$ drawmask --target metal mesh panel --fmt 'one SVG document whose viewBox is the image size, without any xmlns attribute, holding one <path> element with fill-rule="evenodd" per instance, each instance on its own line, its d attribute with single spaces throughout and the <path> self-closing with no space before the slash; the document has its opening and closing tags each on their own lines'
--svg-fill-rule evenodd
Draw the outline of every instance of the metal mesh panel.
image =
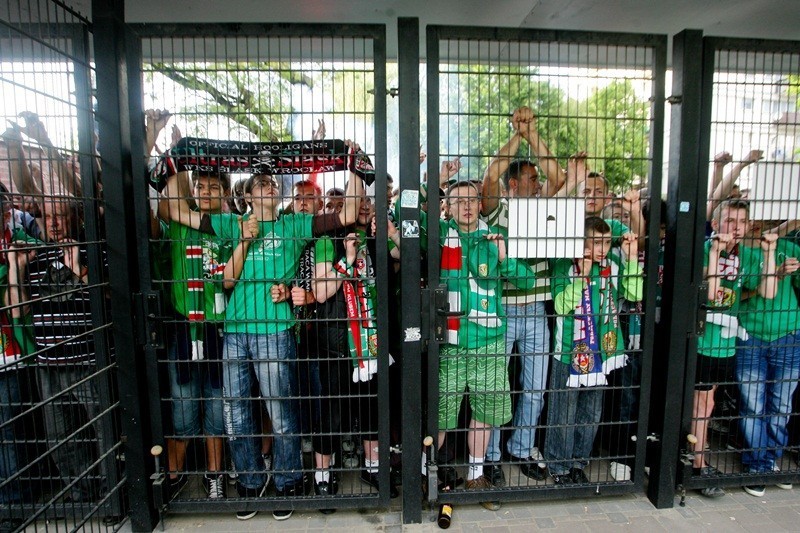
<svg viewBox="0 0 800 533">
<path fill-rule="evenodd" d="M 383 28 L 276 27 L 191 29 L 191 37 L 162 37 L 158 27 L 140 27 L 144 106 L 149 140 L 146 150 L 153 187 L 163 191 L 162 229 L 151 232 L 151 256 L 163 276 L 152 281 L 161 285 L 167 346 L 158 357 L 164 380 L 160 393 L 164 415 L 171 510 L 237 510 L 241 519 L 266 508 L 285 518 L 289 509 L 370 506 L 389 500 L 389 464 L 388 445 L 389 299 L 385 141 Z M 361 193 L 363 173 L 378 179 Z M 339 227 L 345 215 L 348 228 Z"/>
<path fill-rule="evenodd" d="M 438 152 L 429 165 L 429 177 L 440 167 L 441 209 L 428 201 L 429 220 L 438 224 L 438 241 L 428 243 L 429 272 L 449 294 L 449 313 L 432 372 L 439 372 L 430 395 L 429 419 L 444 441 L 437 455 L 440 500 L 476 501 L 495 509 L 494 500 L 542 497 L 554 494 L 617 493 L 632 489 L 643 480 L 647 396 L 641 394 L 642 374 L 648 382 L 652 328 L 657 308 L 655 288 L 660 220 L 660 140 L 651 134 L 661 126 L 656 103 L 662 73 L 656 68 L 662 49 L 649 37 L 538 34 L 507 31 L 484 36 L 478 29 L 437 28 L 427 34 L 440 39 L 427 48 L 438 63 L 428 69 L 429 113 L 429 153 Z M 501 233 L 505 239 L 488 242 L 485 234 Z"/>
<path fill-rule="evenodd" d="M 115 389 L 116 375 L 107 290 L 102 192 L 91 96 L 94 74 L 89 55 L 89 21 L 58 1 L 8 2 L 0 15 L 0 88 L 4 132 L 0 141 L 0 178 L 3 188 L 2 305 L 2 341 L 0 433 L 0 517 L 4 528 L 39 527 L 57 530 L 93 530 L 112 528 L 124 514 L 117 399 Z"/>
<path fill-rule="evenodd" d="M 765 485 L 777 482 L 784 487 L 798 470 L 794 458 L 798 443 L 794 421 L 800 347 L 797 318 L 798 303 L 796 261 L 798 253 L 796 233 L 800 192 L 798 185 L 798 81 L 800 54 L 797 47 L 710 39 L 709 61 L 713 58 L 713 97 L 710 110 L 710 152 L 707 215 L 710 232 L 718 236 L 706 242 L 707 281 L 710 285 L 707 323 L 704 334 L 699 338 L 694 403 L 690 431 L 698 440 L 689 446 L 696 471 L 693 483 L 705 486 L 707 494 L 719 493 L 718 485 L 745 485 L 748 492 L 762 495 Z M 764 243 L 762 234 L 781 238 L 774 244 Z M 764 260 L 772 255 L 775 264 Z"/>
</svg>

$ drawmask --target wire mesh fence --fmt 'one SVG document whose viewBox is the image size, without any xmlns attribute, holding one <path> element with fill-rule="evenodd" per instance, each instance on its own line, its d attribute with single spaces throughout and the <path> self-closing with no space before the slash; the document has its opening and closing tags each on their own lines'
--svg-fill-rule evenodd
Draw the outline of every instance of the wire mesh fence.
<svg viewBox="0 0 800 533">
<path fill-rule="evenodd" d="M 790 474 L 797 474 L 795 429 L 798 340 L 797 245 L 798 151 L 797 78 L 800 58 L 797 47 L 719 39 L 706 40 L 713 63 L 713 98 L 710 111 L 710 152 L 706 234 L 704 272 L 708 284 L 707 325 L 699 341 L 690 432 L 694 437 L 689 445 L 695 482 L 701 482 L 705 496 L 723 496 L 723 485 L 742 485 L 747 493 L 762 496 L 768 484 L 790 489 Z"/>
<path fill-rule="evenodd" d="M 116 390 L 116 368 L 109 315 L 101 173 L 94 125 L 92 92 L 94 73 L 89 54 L 89 20 L 58 2 L 10 2 L 0 15 L 0 96 L 4 126 L 0 146 L 0 174 L 3 227 L 1 263 L 3 301 L 1 305 L 3 359 L 0 369 L 2 384 L 0 486 L 0 520 L 5 531 L 21 528 L 67 530 L 114 529 L 126 513 Z"/>
<path fill-rule="evenodd" d="M 323 507 L 327 513 L 343 506 L 373 506 L 398 495 L 389 474 L 388 391 L 390 326 L 387 322 L 391 272 L 387 231 L 390 196 L 385 175 L 385 74 L 381 34 L 374 29 L 330 30 L 323 27 L 268 30 L 259 27 L 198 36 L 165 38 L 150 27 L 141 39 L 144 103 L 151 185 L 162 193 L 151 235 L 151 256 L 162 275 L 158 282 L 163 293 L 167 348 L 158 358 L 165 379 L 160 393 L 164 412 L 170 510 L 236 510 L 239 519 L 251 518 L 259 509 L 271 509 L 276 520 L 288 518 L 296 507 Z"/>
<path fill-rule="evenodd" d="M 488 509 L 497 509 L 502 499 L 631 490 L 643 477 L 647 396 L 641 390 L 642 370 L 648 374 L 652 348 L 643 343 L 648 308 L 650 336 L 657 311 L 657 293 L 654 288 L 645 302 L 645 286 L 657 282 L 661 216 L 660 144 L 652 134 L 661 128 L 659 113 L 659 41 L 648 37 L 564 35 L 559 38 L 511 31 L 484 37 L 479 29 L 429 28 L 428 61 L 438 54 L 428 68 L 428 136 L 440 158 L 429 165 L 429 177 L 440 164 L 438 206 L 428 201 L 429 219 L 438 221 L 438 243 L 428 242 L 429 277 L 447 287 L 449 314 L 438 352 L 438 390 L 430 391 L 429 418 L 439 433 L 437 471 L 441 499 L 480 502 Z"/>
</svg>

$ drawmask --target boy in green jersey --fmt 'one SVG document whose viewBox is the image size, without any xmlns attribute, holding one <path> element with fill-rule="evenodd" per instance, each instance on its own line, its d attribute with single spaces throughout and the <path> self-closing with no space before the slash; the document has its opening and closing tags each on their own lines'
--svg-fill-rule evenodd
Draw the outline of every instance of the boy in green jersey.
<svg viewBox="0 0 800 533">
<path fill-rule="evenodd" d="M 643 289 L 642 271 L 638 261 L 638 237 L 632 233 L 623 234 L 619 251 L 612 251 L 612 228 L 601 218 L 594 216 L 585 220 L 585 251 L 582 259 L 558 259 L 553 264 L 552 289 L 557 316 L 555 331 L 555 354 L 551 372 L 547 430 L 545 444 L 545 457 L 551 475 L 556 483 L 561 485 L 574 483 L 585 484 L 589 482 L 584 470 L 588 464 L 602 412 L 603 386 L 607 384 L 606 376 L 612 371 L 625 365 L 626 359 L 624 341 L 619 319 L 618 301 L 622 298 L 632 302 L 641 301 Z"/>
<path fill-rule="evenodd" d="M 226 312 L 223 364 L 223 385 L 225 425 L 235 466 L 239 473 L 237 489 L 242 497 L 257 497 L 264 493 L 267 481 L 261 460 L 260 442 L 252 436 L 255 428 L 250 400 L 251 376 L 255 375 L 273 425 L 273 469 L 277 495 L 286 497 L 302 495 L 302 467 L 297 398 L 296 353 L 292 330 L 295 320 L 291 305 L 291 292 L 287 285 L 295 276 L 301 253 L 309 240 L 355 221 L 363 182 L 351 171 L 343 209 L 339 214 L 314 215 L 299 213 L 276 216 L 281 199 L 278 183 L 271 175 L 259 174 L 250 177 L 244 187 L 244 197 L 250 211 L 243 217 L 226 214 L 203 216 L 191 211 L 176 195 L 170 194 L 170 211 L 173 217 L 192 227 L 227 239 L 236 245 L 224 273 L 225 287 L 233 290 Z M 289 519 L 293 510 L 275 510 L 272 517 L 281 520 Z M 239 519 L 253 518 L 255 511 L 243 510 L 236 514 Z"/>
<path fill-rule="evenodd" d="M 707 464 L 705 446 L 707 438 L 707 427 L 714 408 L 714 394 L 718 384 L 732 380 L 736 337 L 747 338 L 747 333 L 739 324 L 738 316 L 743 288 L 756 291 L 765 299 L 773 298 L 776 291 L 775 262 L 774 253 L 777 235 L 764 235 L 760 245 L 761 251 L 740 245 L 749 228 L 749 203 L 741 200 L 726 200 L 716 207 L 711 224 L 714 234 L 705 244 L 704 267 L 704 276 L 708 284 L 708 306 L 712 309 L 707 315 L 704 334 L 698 340 L 693 413 L 691 432 L 696 438 L 693 465 L 699 475 L 713 476 L 718 473 L 714 467 Z M 720 497 L 726 493 L 720 486 L 702 488 L 701 494 L 708 497 Z"/>
<path fill-rule="evenodd" d="M 170 386 L 172 414 L 175 438 L 168 439 L 168 461 L 173 492 L 181 489 L 187 478 L 179 472 L 183 469 L 190 437 L 206 434 L 206 466 L 209 472 L 204 477 L 204 486 L 210 498 L 224 498 L 223 459 L 222 348 L 222 333 L 225 314 L 225 296 L 223 286 L 223 271 L 233 249 L 231 243 L 212 234 L 204 233 L 173 220 L 169 220 L 166 236 L 169 244 L 172 266 L 172 280 L 170 290 L 172 305 L 178 315 L 169 349 L 168 369 Z M 230 192 L 230 176 L 226 173 L 195 173 L 192 177 L 192 196 L 199 215 L 215 215 L 221 213 L 224 199 Z M 178 183 L 179 188 L 188 185 L 185 181 Z"/>
<path fill-rule="evenodd" d="M 800 286 L 799 262 L 800 248 L 786 239 L 779 239 L 774 250 L 777 279 L 777 293 L 774 299 L 764 298 L 756 293 L 744 296 L 739 311 L 739 322 L 748 334 L 748 339 L 737 339 L 736 358 L 736 378 L 739 383 L 740 397 L 739 407 L 740 421 L 746 446 L 742 454 L 742 463 L 745 471 L 751 473 L 764 473 L 779 469 L 779 463 L 788 442 L 787 424 L 792 410 L 792 399 L 800 377 L 800 307 L 795 290 Z M 743 243 L 749 247 L 759 247 L 762 226 L 754 222 L 751 237 Z M 743 490 L 754 496 L 763 496 L 766 487 L 762 485 L 748 485 Z M 778 483 L 779 488 L 791 488 L 791 484 Z"/>
</svg>

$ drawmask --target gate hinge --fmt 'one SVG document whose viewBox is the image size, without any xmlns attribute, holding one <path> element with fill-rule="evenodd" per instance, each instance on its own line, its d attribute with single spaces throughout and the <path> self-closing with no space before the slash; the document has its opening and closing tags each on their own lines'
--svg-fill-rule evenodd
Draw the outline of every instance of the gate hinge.
<svg viewBox="0 0 800 533">
<path fill-rule="evenodd" d="M 672 105 L 679 104 L 683 103 L 682 102 L 682 96 L 680 95 L 673 95 L 666 98 L 666 102 Z"/>
<path fill-rule="evenodd" d="M 141 293 L 135 293 L 134 298 L 136 302 L 136 315 L 135 315 L 137 334 L 137 339 L 141 345 L 155 349 L 164 349 L 163 326 L 163 322 L 161 319 L 161 301 L 160 292 L 156 291 L 148 291 Z"/>
</svg>

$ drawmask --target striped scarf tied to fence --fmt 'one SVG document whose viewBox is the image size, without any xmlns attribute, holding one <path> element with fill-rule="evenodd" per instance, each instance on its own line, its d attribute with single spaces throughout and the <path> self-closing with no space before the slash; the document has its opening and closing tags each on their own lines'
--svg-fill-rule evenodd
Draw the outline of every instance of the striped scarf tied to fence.
<svg viewBox="0 0 800 533">
<path fill-rule="evenodd" d="M 342 287 L 348 317 L 347 331 L 349 354 L 354 368 L 352 378 L 354 383 L 370 381 L 378 370 L 378 360 L 377 329 L 375 323 L 375 310 L 371 296 L 374 292 L 374 280 L 370 277 L 371 267 L 371 260 L 365 245 L 359 247 L 354 265 L 348 265 L 344 257 L 334 264 L 334 270 L 343 278 Z"/>
</svg>

